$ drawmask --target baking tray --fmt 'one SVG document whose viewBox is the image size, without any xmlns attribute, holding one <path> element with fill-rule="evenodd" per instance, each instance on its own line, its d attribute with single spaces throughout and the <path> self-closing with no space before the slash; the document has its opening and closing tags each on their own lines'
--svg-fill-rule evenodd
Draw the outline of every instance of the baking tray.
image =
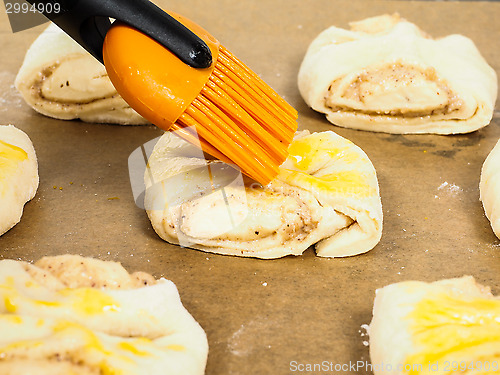
<svg viewBox="0 0 500 375">
<path fill-rule="evenodd" d="M 499 241 L 494 235 L 480 203 L 478 185 L 482 163 L 500 136 L 499 104 L 490 126 L 470 134 L 450 136 L 420 135 L 393 135 L 358 131 L 334 127 L 304 104 L 297 89 L 296 76 L 307 46 L 319 32 L 331 25 L 347 27 L 347 22 L 385 13 L 397 12 L 435 37 L 460 33 L 472 38 L 487 61 L 500 74 L 500 4 L 492 2 L 442 2 L 298 0 L 250 1 L 214 0 L 170 0 L 157 3 L 192 19 L 207 29 L 299 110 L 299 128 L 314 131 L 333 130 L 357 144 L 367 153 L 377 170 L 384 212 L 384 230 L 381 242 L 371 251 L 363 255 L 339 259 L 318 258 L 310 248 L 301 256 L 270 260 L 249 259 L 210 254 L 166 244 L 154 233 L 145 212 L 135 205 L 129 181 L 127 161 L 131 151 L 162 133 L 153 126 L 119 126 L 55 120 L 37 114 L 24 103 L 13 87 L 13 81 L 27 48 L 45 26 L 12 34 L 5 11 L 0 13 L 0 124 L 12 123 L 29 134 L 35 146 L 39 162 L 40 184 L 36 197 L 26 205 L 22 221 L 0 238 L 0 257 L 33 261 L 45 255 L 72 253 L 120 262 L 130 271 L 141 270 L 175 281 L 185 306 L 206 331 L 210 346 L 206 374 L 299 374 L 300 365 L 328 364 L 332 367 L 311 373 L 371 373 L 366 364 L 369 359 L 365 324 L 369 323 L 375 290 L 388 284 L 410 279 L 431 281 L 470 274 L 499 293 L 500 268 Z M 354 372 L 352 362 L 361 365 Z"/>
</svg>

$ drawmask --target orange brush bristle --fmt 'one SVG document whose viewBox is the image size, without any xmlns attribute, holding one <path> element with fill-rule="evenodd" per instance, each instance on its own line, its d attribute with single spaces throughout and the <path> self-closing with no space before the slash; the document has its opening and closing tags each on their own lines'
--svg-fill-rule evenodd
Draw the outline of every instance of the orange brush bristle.
<svg viewBox="0 0 500 375">
<path fill-rule="evenodd" d="M 209 69 L 194 69 L 180 62 L 175 56 L 152 39 L 132 28 L 123 24 L 114 25 L 107 33 L 103 48 L 104 62 L 110 78 L 117 90 L 137 112 L 162 129 L 173 131 L 191 143 L 199 143 L 204 151 L 217 158 L 240 167 L 241 171 L 262 184 L 267 184 L 278 175 L 278 168 L 288 156 L 287 150 L 297 128 L 297 112 L 253 72 L 205 31 L 195 24 L 179 16 L 171 14 L 205 41 L 210 47 L 214 62 Z"/>
</svg>

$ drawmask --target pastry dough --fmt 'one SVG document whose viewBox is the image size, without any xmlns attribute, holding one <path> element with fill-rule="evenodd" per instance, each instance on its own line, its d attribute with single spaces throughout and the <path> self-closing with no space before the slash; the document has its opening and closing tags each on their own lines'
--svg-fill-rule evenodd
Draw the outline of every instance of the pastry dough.
<svg viewBox="0 0 500 375">
<path fill-rule="evenodd" d="M 87 122 L 112 123 L 127 125 L 136 125 L 149 124 L 146 120 L 139 115 L 119 96 L 110 81 L 103 65 L 54 24 L 51 24 L 34 42 L 28 50 L 22 65 L 15 80 L 15 86 L 29 105 L 38 112 L 50 117 L 67 120 L 80 119 Z"/>
<path fill-rule="evenodd" d="M 129 275 L 119 264 L 80 257 L 75 255 L 66 255 L 42 259 L 34 265 L 20 261 L 6 260 L 0 261 L 0 351 L 1 355 L 0 373 L 6 375 L 31 374 L 43 375 L 92 374 L 176 374 L 183 375 L 204 373 L 208 349 L 206 336 L 203 330 L 182 305 L 175 284 L 165 279 L 155 281 L 153 277 L 142 273 Z M 78 271 L 71 271 L 74 266 Z"/>
<path fill-rule="evenodd" d="M 0 235 L 5 233 L 20 221 L 25 203 L 32 199 L 35 195 L 39 183 L 37 157 L 31 141 L 25 133 L 11 125 L 0 126 Z"/>
<path fill-rule="evenodd" d="M 326 114 L 328 121 L 338 126 L 372 131 L 394 133 L 429 133 L 444 134 L 467 133 L 488 125 L 492 117 L 497 94 L 497 77 L 495 71 L 485 61 L 471 40 L 461 35 L 452 35 L 439 39 L 433 39 L 413 24 L 395 15 L 384 15 L 349 24 L 352 30 L 331 27 L 319 34 L 309 47 L 299 71 L 298 82 L 301 95 L 309 106 L 315 110 Z"/>
<path fill-rule="evenodd" d="M 372 321 L 369 328 L 371 364 L 375 375 L 418 374 L 499 374 L 500 358 L 500 299 L 491 295 L 490 289 L 476 283 L 473 277 L 465 276 L 461 278 L 450 279 L 429 283 L 413 281 L 402 282 L 389 285 L 376 291 Z"/>
<path fill-rule="evenodd" d="M 312 133 L 305 131 L 297 134 L 289 149 L 290 155 L 280 168 L 279 176 L 265 187 L 247 179 L 244 186 L 233 183 L 233 176 L 223 183 L 212 180 L 213 189 L 208 192 L 202 188 L 209 178 L 204 159 L 195 147 L 168 132 L 163 135 L 153 150 L 145 176 L 146 190 L 146 208 L 153 227 L 160 237 L 169 242 L 214 253 L 262 258 L 277 258 L 292 254 L 301 255 L 310 245 L 315 245 L 317 255 L 327 257 L 338 257 L 356 255 L 370 250 L 380 241 L 382 230 L 382 211 L 375 169 L 365 153 L 356 145 L 332 132 Z M 209 163 L 212 175 L 226 164 L 216 160 Z"/>
<path fill-rule="evenodd" d="M 479 187 L 480 189 L 480 198 L 483 204 L 484 210 L 487 217 L 490 220 L 491 226 L 496 236 L 500 238 L 500 142 L 499 140 L 488 156 L 485 161 L 482 168 Z"/>
</svg>

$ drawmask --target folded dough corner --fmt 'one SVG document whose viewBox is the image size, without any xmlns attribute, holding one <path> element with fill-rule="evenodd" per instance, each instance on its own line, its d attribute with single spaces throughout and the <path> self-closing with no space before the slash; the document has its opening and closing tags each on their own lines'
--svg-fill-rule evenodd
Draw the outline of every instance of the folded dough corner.
<svg viewBox="0 0 500 375">
<path fill-rule="evenodd" d="M 220 254 L 262 258 L 277 258 L 289 255 L 299 255 L 314 244 L 318 256 L 329 257 L 339 257 L 355 255 L 369 251 L 379 242 L 382 232 L 382 210 L 376 173 L 371 162 L 362 150 L 351 142 L 330 131 L 310 134 L 305 131 L 297 133 L 289 149 L 290 155 L 280 168 L 279 176 L 267 186 L 263 186 L 244 177 L 237 171 L 218 160 L 206 161 L 197 148 L 168 132 L 161 137 L 151 154 L 145 176 L 145 207 L 154 229 L 161 238 L 171 243 Z"/>
<path fill-rule="evenodd" d="M 375 17 L 351 23 L 349 30 L 332 26 L 318 35 L 309 46 L 298 73 L 298 86 L 303 99 L 314 110 L 325 114 L 328 120 L 338 126 L 377 132 L 398 133 L 422 133 L 451 134 L 471 132 L 489 124 L 493 114 L 497 93 L 497 75 L 481 55 L 471 39 L 461 35 L 451 35 L 435 40 L 413 24 L 395 14 Z"/>
<path fill-rule="evenodd" d="M 23 213 L 24 205 L 34 197 L 39 186 L 38 164 L 36 154 L 32 143 L 28 135 L 19 129 L 11 125 L 0 125 L 0 236 L 8 231 L 20 221 Z"/>
<path fill-rule="evenodd" d="M 500 141 L 498 141 L 485 160 L 483 164 L 481 172 L 479 189 L 480 191 L 480 199 L 482 202 L 486 217 L 490 220 L 491 226 L 496 236 L 500 238 Z"/>
<path fill-rule="evenodd" d="M 15 86 L 27 103 L 36 111 L 44 115 L 58 119 L 68 120 L 77 119 L 87 122 L 120 124 L 125 125 L 143 125 L 149 123 L 133 110 L 116 91 L 109 78 L 103 65 L 54 24 L 50 24 L 38 37 L 28 49 L 21 67 L 16 77 Z"/>
<path fill-rule="evenodd" d="M 375 375 L 388 374 L 414 374 L 498 374 L 500 369 L 500 299 L 492 295 L 489 288 L 477 283 L 471 275 L 459 278 L 447 279 L 429 283 L 417 281 L 408 281 L 392 284 L 377 290 L 373 310 L 373 317 L 369 327 L 371 364 Z"/>
</svg>

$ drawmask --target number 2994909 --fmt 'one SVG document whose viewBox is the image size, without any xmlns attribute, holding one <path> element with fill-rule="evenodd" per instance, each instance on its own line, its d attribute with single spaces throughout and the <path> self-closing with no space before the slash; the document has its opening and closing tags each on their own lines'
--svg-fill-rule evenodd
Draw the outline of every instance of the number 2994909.
<svg viewBox="0 0 500 375">
<path fill-rule="evenodd" d="M 44 13 L 61 13 L 61 5 L 55 1 L 55 3 L 47 2 L 34 4 L 30 4 L 25 2 L 22 3 L 18 2 L 5 2 L 6 12 L 8 14 L 18 14 L 39 13 L 37 12 Z"/>
</svg>

